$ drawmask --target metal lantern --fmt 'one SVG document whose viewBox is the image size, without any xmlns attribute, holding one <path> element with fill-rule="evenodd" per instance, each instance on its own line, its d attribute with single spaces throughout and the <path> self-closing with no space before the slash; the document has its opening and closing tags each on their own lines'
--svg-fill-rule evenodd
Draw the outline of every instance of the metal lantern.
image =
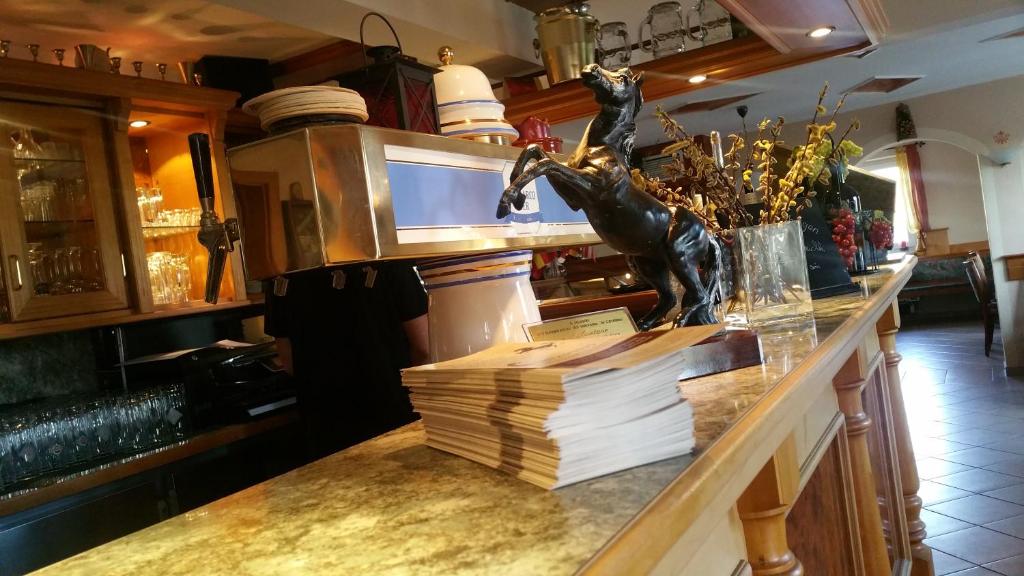
<svg viewBox="0 0 1024 576">
<path fill-rule="evenodd" d="M 439 72 L 437 68 L 419 63 L 416 59 L 403 54 L 400 41 L 394 29 L 384 16 L 375 12 L 369 12 L 363 18 L 360 25 L 360 39 L 364 54 L 364 68 L 336 77 L 341 86 L 356 90 L 365 99 L 369 117 L 367 124 L 377 126 L 435 134 L 440 134 L 433 80 L 433 75 Z M 364 41 L 363 28 L 367 19 L 373 15 L 383 20 L 393 34 L 397 46 L 379 46 L 367 49 Z M 368 63 L 367 56 L 373 59 L 373 63 Z"/>
</svg>

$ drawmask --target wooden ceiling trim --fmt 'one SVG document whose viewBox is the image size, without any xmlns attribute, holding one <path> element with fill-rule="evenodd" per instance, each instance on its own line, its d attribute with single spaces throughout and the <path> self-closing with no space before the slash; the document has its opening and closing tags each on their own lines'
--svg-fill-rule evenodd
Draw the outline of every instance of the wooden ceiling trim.
<svg viewBox="0 0 1024 576">
<path fill-rule="evenodd" d="M 632 70 L 645 72 L 644 95 L 649 102 L 704 88 L 711 84 L 733 81 L 843 54 L 867 47 L 867 43 L 821 52 L 802 52 L 780 53 L 758 37 L 746 37 L 651 61 L 634 66 Z M 505 115 L 510 122 L 517 123 L 532 115 L 545 119 L 554 124 L 565 122 L 593 115 L 598 109 L 591 92 L 577 79 L 547 89 L 507 99 Z M 707 82 L 697 85 L 688 83 L 688 78 L 698 72 L 709 75 Z"/>
<path fill-rule="evenodd" d="M 850 0 L 849 7 L 855 14 L 862 27 L 867 38 L 871 44 L 878 44 L 884 39 L 888 32 L 890 26 L 890 22 L 882 4 L 882 0 Z"/>
<path fill-rule="evenodd" d="M 362 55 L 362 45 L 357 42 L 342 39 L 327 45 L 272 64 L 270 69 L 272 77 L 278 77 L 302 71 L 320 65 L 333 62 L 342 59 L 346 59 L 354 55 Z"/>
<path fill-rule="evenodd" d="M 719 0 L 719 4 L 777 50 L 781 52 L 833 49 L 863 42 L 874 44 L 883 40 L 889 26 L 888 18 L 879 0 Z M 824 38 L 809 38 L 806 34 L 811 30 L 823 26 L 835 26 L 836 32 Z"/>
</svg>

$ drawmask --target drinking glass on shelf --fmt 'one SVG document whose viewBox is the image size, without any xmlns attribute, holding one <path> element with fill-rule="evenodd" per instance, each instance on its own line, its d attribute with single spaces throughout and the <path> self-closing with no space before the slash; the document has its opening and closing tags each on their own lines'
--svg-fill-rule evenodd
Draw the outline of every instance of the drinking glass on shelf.
<svg viewBox="0 0 1024 576">
<path fill-rule="evenodd" d="M 638 32 L 638 42 L 641 50 L 653 53 L 655 59 L 684 51 L 687 31 L 683 8 L 679 2 L 673 1 L 667 1 L 656 4 L 649 9 L 646 19 L 641 22 Z M 644 43 L 644 28 L 650 28 L 650 45 Z"/>
<path fill-rule="evenodd" d="M 83 286 L 85 291 L 93 291 L 102 290 L 104 286 L 104 281 L 101 258 L 97 248 L 91 247 L 83 250 L 82 257 L 82 274 Z"/>
<path fill-rule="evenodd" d="M 56 295 L 68 294 L 72 291 L 71 279 L 72 275 L 70 256 L 69 252 L 65 249 L 55 249 L 53 252 L 53 267 L 54 273 L 51 280 L 50 289 L 50 293 Z"/>
<path fill-rule="evenodd" d="M 50 294 L 51 284 L 53 277 L 53 264 L 52 259 L 48 251 L 42 249 L 41 243 L 30 243 L 28 255 L 29 259 L 29 265 L 35 294 L 40 295 Z"/>
<path fill-rule="evenodd" d="M 629 64 L 632 54 L 632 49 L 626 23 L 622 22 L 609 22 L 602 25 L 599 29 L 598 42 L 599 53 L 602 68 L 615 69 Z"/>
<path fill-rule="evenodd" d="M 155 213 L 159 213 L 163 208 L 163 197 L 161 188 L 157 186 L 154 186 L 149 189 L 148 193 L 149 197 L 154 209 Z"/>
<path fill-rule="evenodd" d="M 34 423 L 32 416 L 26 413 L 15 414 L 10 420 L 9 440 L 14 463 L 15 478 L 24 479 L 33 477 L 42 472 L 36 441 L 36 436 L 33 431 Z"/>
</svg>

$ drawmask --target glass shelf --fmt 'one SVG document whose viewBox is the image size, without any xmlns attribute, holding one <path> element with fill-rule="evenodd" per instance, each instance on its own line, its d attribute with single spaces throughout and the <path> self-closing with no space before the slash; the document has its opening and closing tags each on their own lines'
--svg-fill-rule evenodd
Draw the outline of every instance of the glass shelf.
<svg viewBox="0 0 1024 576">
<path fill-rule="evenodd" d="M 173 236 L 189 234 L 195 235 L 201 227 L 198 226 L 142 226 L 143 234 L 145 239 L 163 238 Z"/>
<path fill-rule="evenodd" d="M 35 158 L 15 157 L 14 160 L 16 164 L 26 164 L 49 163 L 67 163 L 84 164 L 85 160 L 81 159 L 67 158 Z"/>
<path fill-rule="evenodd" d="M 90 225 L 94 223 L 94 220 L 90 218 L 80 218 L 78 219 L 62 219 L 40 220 L 25 220 L 24 222 L 27 226 L 42 225 L 62 225 L 85 224 Z"/>
</svg>

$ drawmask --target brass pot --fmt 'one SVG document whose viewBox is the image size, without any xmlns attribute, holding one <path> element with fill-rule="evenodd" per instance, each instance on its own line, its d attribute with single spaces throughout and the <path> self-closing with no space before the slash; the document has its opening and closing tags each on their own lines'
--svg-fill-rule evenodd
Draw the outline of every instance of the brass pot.
<svg viewBox="0 0 1024 576">
<path fill-rule="evenodd" d="M 599 26 L 597 19 L 588 13 L 590 7 L 584 2 L 577 2 L 568 5 L 545 10 L 535 16 L 537 37 L 534 41 L 535 50 L 543 60 L 549 82 L 553 85 L 580 77 L 582 68 L 588 64 L 595 63 L 595 51 Z"/>
</svg>

